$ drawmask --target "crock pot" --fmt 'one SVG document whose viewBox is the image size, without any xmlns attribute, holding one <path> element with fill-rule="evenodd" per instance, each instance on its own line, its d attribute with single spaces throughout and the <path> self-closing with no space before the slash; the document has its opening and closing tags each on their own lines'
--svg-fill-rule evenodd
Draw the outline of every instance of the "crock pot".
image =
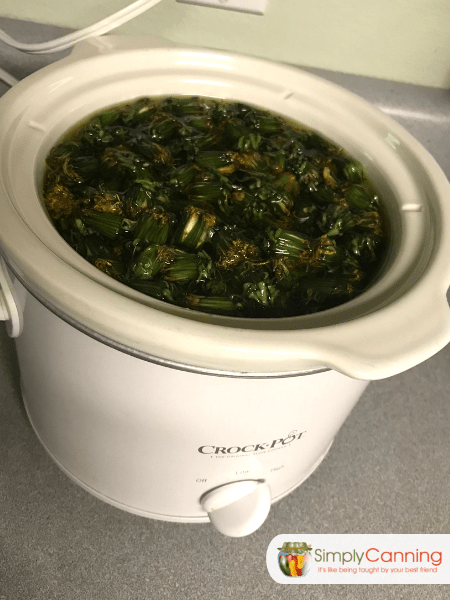
<svg viewBox="0 0 450 600">
<path fill-rule="evenodd" d="M 79 43 L 70 56 L 24 79 L 0 100 L 0 314 L 16 342 L 24 401 L 31 423 L 48 453 L 73 480 L 106 502 L 139 515 L 171 521 L 212 523 L 225 535 L 240 536 L 251 533 L 265 520 L 271 504 L 298 486 L 320 464 L 336 434 L 370 380 L 389 377 L 414 366 L 438 352 L 450 341 L 450 312 L 445 295 L 450 283 L 450 186 L 434 159 L 398 124 L 356 96 L 317 77 L 297 69 L 244 56 L 210 50 L 176 47 L 159 40 L 106 36 Z M 336 143 L 363 164 L 383 196 L 390 223 L 389 249 L 378 278 L 363 294 L 341 306 L 312 315 L 291 318 L 246 320 L 193 312 L 155 300 L 115 281 L 81 258 L 55 231 L 39 198 L 46 155 L 64 133 L 83 118 L 110 105 L 144 96 L 199 95 L 241 101 L 277 112 L 306 125 Z"/>
</svg>

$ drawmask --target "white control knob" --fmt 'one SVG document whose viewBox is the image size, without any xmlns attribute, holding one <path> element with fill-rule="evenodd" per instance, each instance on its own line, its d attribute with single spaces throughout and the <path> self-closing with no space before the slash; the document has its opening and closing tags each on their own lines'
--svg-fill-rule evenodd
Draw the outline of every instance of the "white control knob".
<svg viewBox="0 0 450 600">
<path fill-rule="evenodd" d="M 270 486 L 264 481 L 247 480 L 223 485 L 207 493 L 202 499 L 201 503 L 203 508 L 208 514 L 210 521 L 219 532 L 230 537 L 241 537 L 251 534 L 260 527 L 265 520 L 269 512 L 271 504 Z"/>
</svg>

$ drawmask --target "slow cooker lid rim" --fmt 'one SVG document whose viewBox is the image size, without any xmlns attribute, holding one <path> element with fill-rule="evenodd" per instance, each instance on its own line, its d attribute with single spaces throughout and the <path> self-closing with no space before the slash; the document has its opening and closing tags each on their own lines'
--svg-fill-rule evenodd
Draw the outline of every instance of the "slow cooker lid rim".
<svg viewBox="0 0 450 600">
<path fill-rule="evenodd" d="M 337 88 L 339 88 L 339 86 L 334 86 Z M 263 62 L 265 61 L 261 61 L 259 62 Z M 266 374 L 263 375 L 266 376 Z M 177 48 L 177 50 L 178 50 L 178 49 Z M 319 79 L 320 79 L 320 78 L 319 77 Z M 326 367 L 325 368 L 326 370 Z"/>
<path fill-rule="evenodd" d="M 340 86 L 336 86 L 337 88 Z M 39 240 L 39 235 L 38 238 Z M 256 58 L 255 60 L 257 60 Z M 325 83 L 327 83 L 326 81 Z M 71 266 L 73 266 L 72 264 Z M 282 68 L 283 68 L 283 67 L 282 66 Z M 319 77 L 319 79 L 320 79 L 320 78 Z M 345 93 L 345 90 L 344 91 Z M 34 232 L 33 231 L 33 233 L 34 233 Z M 42 241 L 42 240 L 41 239 L 41 241 Z"/>
</svg>

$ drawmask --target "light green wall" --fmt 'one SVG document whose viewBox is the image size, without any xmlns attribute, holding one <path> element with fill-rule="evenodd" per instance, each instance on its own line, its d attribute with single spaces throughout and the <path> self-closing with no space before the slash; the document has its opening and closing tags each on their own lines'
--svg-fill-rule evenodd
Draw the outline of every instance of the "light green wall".
<svg viewBox="0 0 450 600">
<path fill-rule="evenodd" d="M 147 33 L 159 35 L 178 42 L 236 51 L 290 63 L 437 87 L 450 88 L 450 1 L 445 0 L 270 0 L 265 16 L 257 16 L 178 3 L 174 0 L 163 0 L 160 4 L 116 31 L 124 34 Z M 1 0 L 0 15 L 8 17 L 77 28 L 81 28 L 127 5 L 128 0 Z"/>
</svg>

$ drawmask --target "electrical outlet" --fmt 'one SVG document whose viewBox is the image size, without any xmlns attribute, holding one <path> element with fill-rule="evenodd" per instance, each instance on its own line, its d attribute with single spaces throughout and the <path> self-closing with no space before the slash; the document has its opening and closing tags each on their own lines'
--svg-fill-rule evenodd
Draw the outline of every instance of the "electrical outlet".
<svg viewBox="0 0 450 600">
<path fill-rule="evenodd" d="M 264 14 L 267 6 L 268 0 L 176 0 L 179 2 L 190 4 L 200 5 L 231 10 L 248 13 L 260 15 Z"/>
</svg>

